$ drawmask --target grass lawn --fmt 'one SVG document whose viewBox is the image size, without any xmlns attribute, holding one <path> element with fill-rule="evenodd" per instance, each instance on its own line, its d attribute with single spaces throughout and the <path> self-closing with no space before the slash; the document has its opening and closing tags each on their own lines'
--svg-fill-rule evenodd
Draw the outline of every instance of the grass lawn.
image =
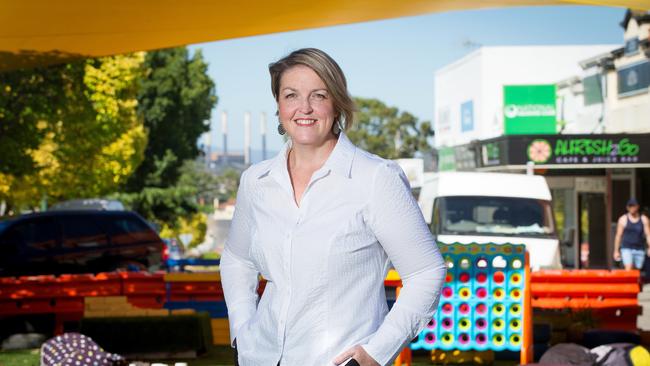
<svg viewBox="0 0 650 366">
<path fill-rule="evenodd" d="M 40 359 L 38 348 L 33 350 L 4 351 L 0 351 L 0 366 L 39 366 Z"/>
</svg>

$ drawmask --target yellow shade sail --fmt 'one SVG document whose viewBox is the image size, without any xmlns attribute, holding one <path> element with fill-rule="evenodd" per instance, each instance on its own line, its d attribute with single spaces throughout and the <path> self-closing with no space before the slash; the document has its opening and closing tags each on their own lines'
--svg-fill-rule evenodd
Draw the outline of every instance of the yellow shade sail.
<svg viewBox="0 0 650 366">
<path fill-rule="evenodd" d="M 397 0 L 324 0 L 316 2 L 293 0 L 106 0 L 0 0 L 0 71 L 52 63 L 76 57 L 101 56 L 257 35 L 353 23 L 452 10 L 521 6 L 574 4 L 613 6 L 644 10 L 650 9 L 650 0 Z"/>
</svg>

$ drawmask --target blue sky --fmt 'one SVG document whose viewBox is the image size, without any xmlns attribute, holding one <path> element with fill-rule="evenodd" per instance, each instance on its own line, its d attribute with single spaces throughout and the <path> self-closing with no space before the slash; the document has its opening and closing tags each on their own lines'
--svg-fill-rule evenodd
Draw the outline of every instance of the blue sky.
<svg viewBox="0 0 650 366">
<path fill-rule="evenodd" d="M 602 7 L 562 6 L 558 7 L 527 7 L 449 12 L 340 26 L 220 41 L 189 46 L 193 50 L 200 48 L 209 66 L 209 73 L 215 82 L 219 102 L 213 113 L 213 146 L 220 151 L 222 138 L 220 124 L 221 110 L 227 111 L 229 118 L 229 149 L 242 151 L 243 145 L 243 121 L 246 110 L 252 113 L 252 149 L 259 149 L 261 145 L 259 134 L 260 113 L 265 112 L 267 116 L 268 133 L 267 144 L 270 151 L 277 151 L 283 142 L 276 130 L 275 104 L 270 91 L 269 64 L 297 48 L 316 47 L 326 51 L 339 63 L 346 75 L 350 92 L 354 96 L 378 98 L 391 106 L 408 111 L 423 120 L 433 120 L 433 87 L 435 70 L 463 56 L 478 46 L 511 45 L 623 44 L 623 29 L 619 26 L 626 9 Z"/>
</svg>

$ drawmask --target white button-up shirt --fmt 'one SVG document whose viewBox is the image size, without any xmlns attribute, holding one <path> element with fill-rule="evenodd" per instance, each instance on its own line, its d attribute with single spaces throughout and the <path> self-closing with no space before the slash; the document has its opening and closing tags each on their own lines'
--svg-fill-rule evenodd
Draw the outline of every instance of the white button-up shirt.
<svg viewBox="0 0 650 366">
<path fill-rule="evenodd" d="M 313 174 L 298 207 L 295 202 L 286 160 L 290 141 L 275 158 L 253 165 L 242 174 L 233 220 L 221 259 L 221 278 L 228 310 L 231 344 L 235 337 L 241 366 L 281 365 L 286 366 L 330 366 L 337 355 L 358 343 L 381 365 L 388 365 L 425 326 L 434 315 L 446 269 L 436 244 L 410 191 L 407 179 L 398 165 L 356 148 L 342 132 L 326 163 Z M 392 263 L 402 278 L 403 287 L 394 306 L 388 311 L 383 281 Z M 268 281 L 260 300 L 257 295 L 258 272 Z"/>
</svg>

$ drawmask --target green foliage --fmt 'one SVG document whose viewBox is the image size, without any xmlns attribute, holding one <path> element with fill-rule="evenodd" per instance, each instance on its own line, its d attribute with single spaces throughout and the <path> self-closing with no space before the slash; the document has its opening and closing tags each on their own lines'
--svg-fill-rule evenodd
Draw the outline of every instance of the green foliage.
<svg viewBox="0 0 650 366">
<path fill-rule="evenodd" d="M 36 207 L 45 194 L 51 203 L 71 198 L 101 197 L 123 189 L 128 193 L 114 193 L 109 196 L 121 200 L 128 206 L 159 225 L 178 226 L 181 218 L 189 219 L 197 210 L 197 198 L 206 201 L 221 194 L 222 183 L 192 161 L 200 154 L 196 143 L 199 136 L 208 130 L 207 121 L 216 102 L 214 82 L 207 75 L 207 65 L 199 51 L 190 56 L 184 47 L 150 52 L 82 60 L 68 64 L 0 74 L 0 199 L 8 202 L 10 208 Z"/>
<path fill-rule="evenodd" d="M 145 57 L 143 67 L 144 73 L 138 94 L 138 114 L 143 120 L 148 132 L 148 141 L 143 162 L 124 186 L 126 192 L 114 194 L 113 197 L 121 200 L 130 208 L 137 211 L 151 221 L 156 223 L 173 231 L 182 226 L 183 220 L 190 220 L 198 210 L 197 200 L 209 196 L 216 185 L 214 177 L 207 172 L 200 163 L 194 161 L 199 154 L 197 141 L 201 134 L 208 131 L 209 127 L 206 123 L 217 100 L 214 93 L 215 85 L 207 74 L 207 65 L 204 61 L 200 52 L 196 52 L 190 59 L 187 49 L 184 47 L 150 52 Z"/>
<path fill-rule="evenodd" d="M 202 212 L 198 212 L 187 218 L 181 218 L 176 222 L 174 226 L 163 225 L 160 235 L 163 238 L 174 238 L 178 240 L 178 242 L 182 243 L 181 236 L 183 234 L 191 234 L 192 238 L 188 244 L 187 242 L 187 248 L 193 248 L 204 242 L 207 229 L 208 214 Z"/>
<path fill-rule="evenodd" d="M 390 107 L 376 99 L 354 98 L 358 110 L 355 116 L 355 125 L 348 131 L 348 135 L 352 142 L 364 149 L 387 159 L 412 158 L 416 151 L 431 151 L 429 140 L 434 134 L 431 123 L 427 121 L 421 122 L 414 116 L 407 112 L 401 111 L 394 107 Z"/>
<path fill-rule="evenodd" d="M 11 208 L 34 207 L 45 194 L 53 201 L 73 198 L 101 196 L 116 189 L 134 170 L 142 161 L 146 137 L 146 132 L 136 113 L 136 95 L 143 57 L 142 53 L 83 60 L 68 64 L 37 69 L 16 71 L 2 74 L 4 95 L 0 99 L 0 114 L 6 117 L 1 125 L 4 133 L 0 136 L 0 149 L 9 148 L 8 159 L 3 158 L 0 164 L 0 200 L 6 200 Z M 12 143 L 4 144 L 4 138 L 11 139 Z"/>
<path fill-rule="evenodd" d="M 24 152 L 38 148 L 45 135 L 45 127 L 44 122 L 61 112 L 60 108 L 64 106 L 65 99 L 68 95 L 66 86 L 70 84 L 67 79 L 74 78 L 82 68 L 80 63 L 0 73 L 0 155 L 2 159 L 0 166 L 0 173 L 16 176 L 22 176 L 35 171 L 36 167 L 33 157 Z"/>
<path fill-rule="evenodd" d="M 145 159 L 127 184 L 127 191 L 136 192 L 151 186 L 160 187 L 173 187 L 181 173 L 179 169 L 183 161 L 195 158 L 200 154 L 196 142 L 202 133 L 208 131 L 209 127 L 205 122 L 209 120 L 211 111 L 217 102 L 214 83 L 207 74 L 207 66 L 199 50 L 190 58 L 186 47 L 148 52 L 144 62 L 145 75 L 142 81 L 138 96 L 138 111 L 149 133 L 149 140 L 145 153 Z"/>
<path fill-rule="evenodd" d="M 240 177 L 240 173 L 234 169 L 228 168 L 222 172 L 218 177 L 217 175 L 218 192 L 219 192 L 217 196 L 220 201 L 226 201 L 230 199 L 235 199 L 239 185 Z"/>
<path fill-rule="evenodd" d="M 137 212 L 149 220 L 160 225 L 167 223 L 173 224 L 181 217 L 188 217 L 192 214 L 197 211 L 197 205 L 195 197 L 195 188 L 184 186 L 174 186 L 165 188 L 151 187 L 147 187 L 139 192 L 125 193 L 127 192 L 120 192 L 109 195 L 109 198 L 116 199 L 122 201 L 126 208 Z"/>
<path fill-rule="evenodd" d="M 236 195 L 239 181 L 239 173 L 231 169 L 225 171 L 221 176 L 215 176 L 205 168 L 204 164 L 196 160 L 185 160 L 178 170 L 180 175 L 175 185 L 166 187 L 158 187 L 160 172 L 168 169 L 168 162 L 174 160 L 173 155 L 169 154 L 156 164 L 157 169 L 151 173 L 147 180 L 151 185 L 138 192 L 125 192 L 112 194 L 111 198 L 121 200 L 128 208 L 138 212 L 149 220 L 169 229 L 174 232 L 181 230 L 184 225 L 188 226 L 187 222 L 195 220 L 194 216 L 199 210 L 199 201 L 211 204 L 213 198 L 218 198 L 222 201 L 232 198 Z"/>
</svg>

